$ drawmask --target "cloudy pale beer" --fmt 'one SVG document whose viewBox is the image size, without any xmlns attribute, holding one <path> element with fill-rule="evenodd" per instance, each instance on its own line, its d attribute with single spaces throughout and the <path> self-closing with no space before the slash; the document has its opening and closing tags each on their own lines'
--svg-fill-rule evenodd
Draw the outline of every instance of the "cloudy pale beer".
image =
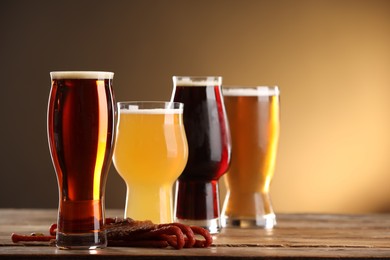
<svg viewBox="0 0 390 260">
<path fill-rule="evenodd" d="M 125 212 L 125 217 L 144 220 L 150 220 L 155 223 L 168 223 L 173 222 L 173 214 L 172 187 L 175 180 L 179 177 L 187 162 L 188 149 L 182 117 L 183 109 L 182 104 L 174 103 L 177 107 L 173 107 L 173 103 L 157 102 L 159 104 L 168 107 L 151 107 L 155 102 L 119 102 L 119 108 L 120 114 L 115 148 L 113 160 L 117 171 L 127 184 L 127 196 Z"/>
<path fill-rule="evenodd" d="M 224 225 L 231 226 L 260 226 L 271 227 L 276 223 L 274 214 L 271 203 L 269 199 L 269 188 L 274 172 L 279 134 L 279 91 L 277 87 L 272 88 L 266 87 L 260 87 L 256 88 L 224 88 L 224 98 L 226 109 L 228 116 L 232 139 L 232 157 L 229 171 L 225 177 L 228 191 L 223 211 Z"/>
<path fill-rule="evenodd" d="M 58 226 L 57 231 L 57 246 L 61 248 L 87 248 L 92 249 L 106 246 L 106 235 L 103 228 L 104 222 L 104 196 L 106 179 L 111 160 L 115 127 L 115 110 L 112 86 L 113 73 L 107 72 L 51 72 L 52 83 L 48 107 L 48 135 L 50 151 L 58 182 L 59 192 Z"/>
</svg>

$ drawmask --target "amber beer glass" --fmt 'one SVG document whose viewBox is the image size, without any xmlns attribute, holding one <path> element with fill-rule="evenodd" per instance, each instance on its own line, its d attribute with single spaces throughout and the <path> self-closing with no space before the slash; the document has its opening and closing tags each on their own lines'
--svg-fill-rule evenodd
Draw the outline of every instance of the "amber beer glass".
<svg viewBox="0 0 390 260">
<path fill-rule="evenodd" d="M 106 234 L 104 228 L 104 196 L 106 179 L 111 160 L 114 142 L 115 120 L 116 111 L 112 87 L 113 72 L 76 72 L 51 72 L 52 83 L 48 106 L 48 138 L 52 161 L 56 172 L 59 190 L 59 200 L 57 236 L 57 247 L 64 249 L 92 249 L 105 247 L 107 243 Z"/>
<path fill-rule="evenodd" d="M 279 91 L 278 87 L 260 87 L 250 88 L 224 87 L 223 91 L 226 108 L 229 119 L 230 128 L 232 137 L 232 156 L 230 168 L 228 172 L 225 176 L 225 180 L 227 185 L 227 194 L 224 204 L 222 214 L 222 221 L 224 226 L 254 227 L 272 228 L 276 224 L 276 220 L 269 196 L 269 191 L 270 185 L 274 172 L 279 134 Z"/>
<path fill-rule="evenodd" d="M 189 149 L 188 161 L 184 170 L 176 183 L 176 194 L 175 221 L 185 224 L 203 226 L 212 233 L 217 233 L 221 229 L 218 183 L 219 178 L 227 171 L 230 159 L 230 136 L 221 89 L 222 77 L 179 77 L 175 76 L 173 79 L 174 87 L 172 95 L 172 100 L 184 103 L 184 125 L 187 137 Z"/>
</svg>

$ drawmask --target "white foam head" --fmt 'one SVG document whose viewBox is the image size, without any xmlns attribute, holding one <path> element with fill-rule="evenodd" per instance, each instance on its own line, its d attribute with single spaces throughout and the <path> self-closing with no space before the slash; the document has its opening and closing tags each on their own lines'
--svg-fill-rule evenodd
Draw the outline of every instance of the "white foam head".
<svg viewBox="0 0 390 260">
<path fill-rule="evenodd" d="M 138 106 L 130 106 L 127 108 L 122 108 L 120 109 L 120 113 L 125 114 L 181 114 L 183 113 L 183 109 L 181 108 L 175 108 L 177 109 L 170 108 L 162 109 L 164 108 L 148 109 L 139 108 Z"/>
<path fill-rule="evenodd" d="M 113 79 L 114 74 L 113 72 L 95 71 L 53 71 L 55 72 L 50 72 L 51 78 L 54 79 L 100 79 L 98 80 L 107 79 Z"/>
<path fill-rule="evenodd" d="M 183 104 L 178 102 L 171 102 L 149 101 L 139 101 L 141 102 L 133 101 L 128 102 L 118 102 L 118 106 L 120 113 L 133 114 L 183 114 Z"/>
<path fill-rule="evenodd" d="M 223 90 L 223 95 L 226 96 L 276 96 L 280 94 L 279 88 L 277 86 L 273 87 L 261 86 L 257 86 L 259 87 L 224 87 Z"/>
<path fill-rule="evenodd" d="M 173 81 L 175 86 L 216 86 L 216 85 L 220 86 L 222 83 L 222 77 L 218 76 L 173 76 Z"/>
</svg>

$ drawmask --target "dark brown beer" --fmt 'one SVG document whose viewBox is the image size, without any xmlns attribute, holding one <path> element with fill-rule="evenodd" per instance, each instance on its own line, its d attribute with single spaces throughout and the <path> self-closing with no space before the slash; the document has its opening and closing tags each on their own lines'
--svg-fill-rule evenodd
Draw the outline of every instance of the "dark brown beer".
<svg viewBox="0 0 390 260">
<path fill-rule="evenodd" d="M 189 154 L 186 166 L 177 183 L 176 210 L 176 219 L 181 222 L 185 223 L 202 225 L 210 229 L 207 225 L 207 220 L 216 220 L 218 223 L 220 214 L 219 208 L 218 180 L 227 170 L 229 165 L 231 149 L 230 148 L 230 135 L 220 85 L 181 85 L 177 83 L 173 96 L 175 101 L 184 103 L 184 109 L 183 118 L 189 149 Z M 210 230 L 214 233 L 218 230 Z"/>
<path fill-rule="evenodd" d="M 59 190 L 59 202 L 57 244 L 61 247 L 98 247 L 106 244 L 105 234 L 102 230 L 104 222 L 104 201 L 105 184 L 113 150 L 115 123 L 115 107 L 112 86 L 112 73 L 86 72 L 65 73 L 57 72 L 52 74 L 52 87 L 50 95 L 48 111 L 48 132 L 49 144 L 53 163 L 56 171 Z"/>
</svg>

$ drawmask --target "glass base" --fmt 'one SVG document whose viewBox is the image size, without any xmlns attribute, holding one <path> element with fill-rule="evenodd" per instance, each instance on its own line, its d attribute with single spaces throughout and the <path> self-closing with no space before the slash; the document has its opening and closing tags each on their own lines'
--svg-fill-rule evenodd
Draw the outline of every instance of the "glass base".
<svg viewBox="0 0 390 260">
<path fill-rule="evenodd" d="M 91 250 L 101 248 L 105 248 L 107 245 L 107 239 L 105 230 L 100 232 L 91 233 L 73 234 L 57 233 L 56 242 L 56 246 L 61 249 L 84 249 Z"/>
<path fill-rule="evenodd" d="M 176 217 L 175 222 L 176 222 L 187 225 L 194 226 L 199 226 L 204 228 L 210 232 L 210 234 L 216 234 L 220 232 L 222 226 L 219 218 L 202 220 L 198 220 L 182 219 L 177 219 Z"/>
<path fill-rule="evenodd" d="M 251 228 L 259 228 L 272 229 L 277 224 L 276 222 L 276 218 L 275 214 L 268 214 L 266 215 L 258 216 L 254 219 L 248 218 L 232 218 L 225 216 L 222 217 L 222 226 L 225 227 L 230 227 Z"/>
</svg>

